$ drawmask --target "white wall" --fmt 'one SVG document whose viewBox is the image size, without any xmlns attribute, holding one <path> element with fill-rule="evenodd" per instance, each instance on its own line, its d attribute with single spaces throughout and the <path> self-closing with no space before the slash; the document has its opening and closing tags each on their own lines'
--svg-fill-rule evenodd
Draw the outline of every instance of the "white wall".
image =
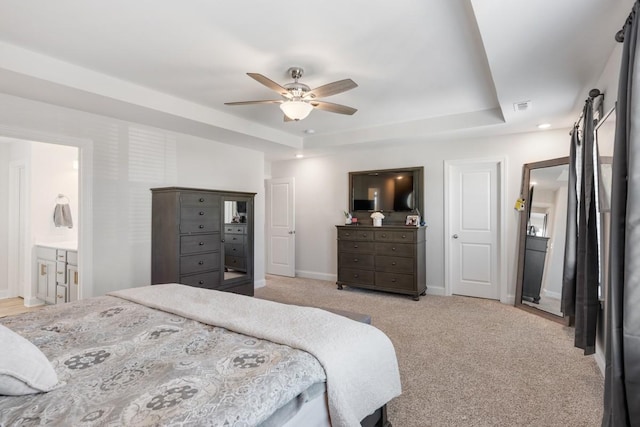
<svg viewBox="0 0 640 427">
<path fill-rule="evenodd" d="M 296 267 L 297 275 L 336 280 L 336 225 L 344 222 L 342 211 L 348 208 L 348 171 L 420 166 L 425 166 L 425 211 L 423 215 L 427 223 L 427 280 L 428 292 L 442 293 L 444 289 L 444 160 L 451 160 L 496 157 L 505 157 L 507 161 L 506 180 L 506 230 L 508 279 L 507 288 L 508 295 L 515 296 L 515 286 L 518 213 L 511 208 L 520 194 L 522 165 L 526 163 L 567 156 L 570 140 L 568 130 L 563 129 L 479 139 L 468 139 L 455 142 L 427 141 L 399 146 L 395 148 L 383 148 L 345 152 L 332 156 L 276 162 L 271 165 L 271 174 L 274 178 L 285 177 L 296 177 Z"/>
<path fill-rule="evenodd" d="M 191 186 L 202 188 L 258 192 L 257 201 L 255 256 L 257 285 L 264 283 L 264 240 L 263 236 L 264 184 L 264 157 L 262 153 L 230 146 L 216 142 L 143 126 L 132 123 L 6 95 L 0 93 L 0 136 L 19 138 L 81 146 L 80 178 L 91 183 L 83 197 L 90 208 L 87 232 L 91 234 L 90 247 L 80 249 L 92 266 L 90 278 L 81 274 L 81 280 L 92 284 L 83 288 L 84 296 L 101 295 L 109 291 L 148 284 L 150 280 L 151 222 L 151 197 L 150 188 L 166 186 Z M 88 152 L 92 161 L 87 164 L 82 164 Z"/>
<path fill-rule="evenodd" d="M 78 236 L 78 209 L 79 205 L 78 170 L 73 168 L 73 162 L 78 160 L 78 148 L 45 143 L 25 142 L 31 144 L 30 173 L 31 200 L 30 206 L 31 243 L 77 242 Z M 73 222 L 73 227 L 55 227 L 53 220 L 53 214 L 59 193 L 67 197 Z M 21 142 L 14 142 L 15 145 Z"/>
<path fill-rule="evenodd" d="M 0 203 L 0 298 L 7 296 L 8 286 L 8 241 L 9 232 L 8 223 L 8 215 L 9 217 L 8 203 Z M 7 201 L 9 198 L 9 174 L 10 144 L 8 143 L 0 142 L 0 201 Z"/>
</svg>

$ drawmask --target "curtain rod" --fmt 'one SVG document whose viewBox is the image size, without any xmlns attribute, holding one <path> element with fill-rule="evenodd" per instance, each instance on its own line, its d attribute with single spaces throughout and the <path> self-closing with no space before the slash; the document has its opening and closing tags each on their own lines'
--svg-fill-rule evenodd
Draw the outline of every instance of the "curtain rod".
<svg viewBox="0 0 640 427">
<path fill-rule="evenodd" d="M 588 98 L 585 100 L 585 104 L 592 101 L 601 96 L 604 97 L 604 94 L 600 92 L 600 90 L 596 88 L 589 90 Z M 584 117 L 584 107 L 583 110 L 574 124 L 573 128 L 570 132 L 570 136 L 574 131 L 575 129 L 579 128 L 581 119 Z"/>
</svg>

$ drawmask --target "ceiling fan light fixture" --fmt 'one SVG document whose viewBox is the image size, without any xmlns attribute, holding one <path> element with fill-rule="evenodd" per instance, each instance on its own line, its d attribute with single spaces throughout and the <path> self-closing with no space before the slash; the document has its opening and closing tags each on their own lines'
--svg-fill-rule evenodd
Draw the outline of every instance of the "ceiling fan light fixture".
<svg viewBox="0 0 640 427">
<path fill-rule="evenodd" d="M 300 100 L 289 100 L 291 101 L 286 101 L 280 104 L 280 107 L 286 116 L 293 120 L 297 121 L 302 120 L 308 116 L 313 108 L 313 106 L 307 102 Z"/>
</svg>

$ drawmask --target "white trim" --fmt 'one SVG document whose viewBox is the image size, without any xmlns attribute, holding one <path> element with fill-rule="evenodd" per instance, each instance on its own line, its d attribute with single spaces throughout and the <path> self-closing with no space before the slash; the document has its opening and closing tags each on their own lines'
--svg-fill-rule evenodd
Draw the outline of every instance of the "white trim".
<svg viewBox="0 0 640 427">
<path fill-rule="evenodd" d="M 427 295 L 443 296 L 447 296 L 446 291 L 444 287 L 438 287 L 428 286 L 426 292 Z"/>
<path fill-rule="evenodd" d="M 330 281 L 337 282 L 337 274 L 330 274 L 311 271 L 297 270 L 295 271 L 296 277 L 313 279 L 326 281 Z"/>
<path fill-rule="evenodd" d="M 498 157 L 478 158 L 467 159 L 445 160 L 443 169 L 444 177 L 444 279 L 444 296 L 452 296 L 449 266 L 450 262 L 449 258 L 450 240 L 446 237 L 450 234 L 449 213 L 450 169 L 455 166 L 466 165 L 477 163 L 496 163 L 498 171 L 497 184 L 499 185 L 498 192 L 499 201 L 498 212 L 499 217 L 498 222 L 498 227 L 500 234 L 499 238 L 498 269 L 498 293 L 500 301 L 505 304 L 513 304 L 514 298 L 508 295 L 507 276 L 506 229 L 506 205 L 507 183 L 506 178 L 508 167 L 507 157 L 503 156 Z"/>
<path fill-rule="evenodd" d="M 263 279 L 259 280 L 255 280 L 254 283 L 254 289 L 256 289 L 261 288 L 266 286 L 266 279 Z"/>
<path fill-rule="evenodd" d="M 606 364 L 606 362 L 604 356 L 605 355 L 600 352 L 596 351 L 594 355 L 594 360 L 596 361 L 597 365 L 598 366 L 603 377 L 605 376 Z"/>
<path fill-rule="evenodd" d="M 27 307 L 31 307 L 42 306 L 46 304 L 41 300 L 35 297 L 31 297 L 29 298 L 25 298 L 24 301 L 24 306 Z"/>
<path fill-rule="evenodd" d="M 557 292 L 550 291 L 545 289 L 544 291 L 544 295 L 551 298 L 559 300 L 561 299 L 561 293 Z"/>
<path fill-rule="evenodd" d="M 11 161 L 9 164 L 9 206 L 7 250 L 8 260 L 8 282 L 7 297 L 16 297 L 24 293 L 24 285 L 25 281 L 24 266 L 20 269 L 19 262 L 19 257 L 16 256 L 20 249 L 19 241 L 20 235 L 19 219 L 16 216 L 16 212 L 15 208 L 18 204 L 21 191 L 28 187 L 24 182 L 22 189 L 19 185 L 19 176 L 21 171 L 25 180 L 27 180 L 27 169 L 25 161 Z M 22 198 L 28 200 L 25 193 Z M 23 252 L 22 257 L 24 258 L 26 254 Z M 22 235 L 23 239 L 27 236 Z"/>
</svg>

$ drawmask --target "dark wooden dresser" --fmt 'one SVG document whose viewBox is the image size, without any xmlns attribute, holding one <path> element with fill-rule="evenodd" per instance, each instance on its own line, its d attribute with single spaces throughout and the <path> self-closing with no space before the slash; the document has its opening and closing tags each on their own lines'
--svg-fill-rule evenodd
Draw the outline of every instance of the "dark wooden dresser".
<svg viewBox="0 0 640 427">
<path fill-rule="evenodd" d="M 417 301 L 421 295 L 425 295 L 426 289 L 425 227 L 391 226 L 376 227 L 356 225 L 346 226 L 337 226 L 338 244 L 338 278 L 337 283 L 338 289 L 342 289 L 343 285 L 410 295 Z"/>
<path fill-rule="evenodd" d="M 177 187 L 152 189 L 152 284 L 169 283 L 180 283 L 188 285 L 249 295 L 253 295 L 253 226 L 253 193 L 241 193 Z M 234 241 L 228 245 L 225 241 L 228 234 L 224 222 L 226 213 L 232 210 L 230 203 L 239 202 L 248 203 L 250 210 L 246 224 L 230 224 L 242 229 L 242 241 L 240 253 L 235 256 L 235 264 L 241 265 L 240 274 L 234 274 L 230 279 L 225 277 L 226 253 L 235 251 L 236 245 Z"/>
</svg>

